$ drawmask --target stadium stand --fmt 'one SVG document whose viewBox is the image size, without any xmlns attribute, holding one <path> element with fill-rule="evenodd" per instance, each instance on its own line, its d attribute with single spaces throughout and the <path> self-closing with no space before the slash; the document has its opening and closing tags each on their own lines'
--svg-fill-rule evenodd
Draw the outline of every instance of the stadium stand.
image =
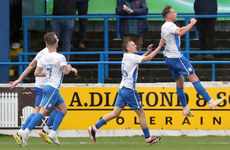
<svg viewBox="0 0 230 150">
<path fill-rule="evenodd" d="M 163 64 L 157 65 L 152 66 L 152 64 L 148 65 L 145 64 L 140 66 L 140 72 L 139 70 L 140 77 L 137 81 L 142 83 L 157 82 L 170 82 L 174 80 L 171 75 L 167 69 L 167 66 Z M 103 21 L 90 21 L 88 26 L 87 39 L 87 47 L 83 52 L 90 51 L 104 51 L 104 30 Z M 93 65 L 78 65 L 77 68 L 79 68 L 79 75 L 77 78 L 73 78 L 73 75 L 69 75 L 64 81 L 64 83 L 98 83 L 98 71 L 97 66 Z M 230 31 L 226 25 L 230 23 L 227 21 L 222 21 L 217 23 L 216 42 L 216 51 L 225 51 L 229 50 L 228 44 L 229 40 L 228 35 Z M 157 41 L 160 37 L 160 27 L 163 21 L 149 21 L 150 31 L 147 32 L 144 37 L 144 48 L 146 48 L 150 43 L 157 44 Z M 30 52 L 37 52 L 45 46 L 42 37 L 47 30 L 29 30 L 30 39 L 29 40 L 29 48 Z M 108 38 L 109 51 L 121 51 L 121 40 L 117 39 L 116 28 L 116 21 L 109 21 L 109 40 Z M 194 64 L 195 69 L 196 67 L 196 72 L 199 76 L 201 81 L 212 81 L 212 64 Z M 120 65 L 109 65 L 109 77 L 105 79 L 105 83 L 120 83 Z M 216 66 L 216 74 L 215 81 L 222 81 L 229 80 L 229 76 L 224 73 L 227 69 L 229 71 L 228 64 L 220 64 Z M 99 61 L 99 55 L 72 55 L 70 61 Z M 195 37 L 195 31 L 193 30 L 190 34 L 190 51 L 198 50 L 199 45 L 199 41 Z M 77 44 L 78 24 L 75 24 L 75 32 L 72 43 L 73 47 L 71 51 L 79 52 L 83 50 L 77 48 Z M 215 54 L 215 61 L 222 61 L 229 60 L 230 54 Z M 120 61 L 122 57 L 122 54 L 115 54 L 109 56 L 109 61 Z M 18 75 L 18 67 L 13 65 L 14 69 L 14 76 L 10 76 L 10 80 L 14 80 Z M 34 81 L 33 73 L 27 77 L 23 82 L 30 83 Z M 154 60 L 163 61 L 163 55 L 159 54 Z M 182 37 L 182 50 L 185 50 L 185 37 Z M 190 60 L 194 61 L 197 60 L 193 57 L 197 54 L 190 54 Z M 11 56 L 11 60 L 17 61 L 17 56 Z M 29 61 L 32 60 L 33 56 L 29 56 Z M 179 21 L 179 24 L 184 24 L 184 21 Z M 49 20 L 47 23 L 49 28 Z"/>
</svg>

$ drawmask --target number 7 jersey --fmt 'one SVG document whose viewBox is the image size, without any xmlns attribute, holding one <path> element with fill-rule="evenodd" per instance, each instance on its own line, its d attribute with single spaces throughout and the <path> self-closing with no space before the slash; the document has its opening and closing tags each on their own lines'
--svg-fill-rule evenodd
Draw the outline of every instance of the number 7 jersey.
<svg viewBox="0 0 230 150">
<path fill-rule="evenodd" d="M 61 67 L 67 65 L 66 59 L 64 55 L 54 52 L 50 53 L 46 54 L 48 55 L 42 57 L 38 62 L 37 66 L 42 68 L 45 69 L 46 75 L 47 79 L 48 77 L 48 82 L 44 85 L 49 85 L 57 89 L 59 89 L 63 79 L 64 76 L 64 72 L 63 74 Z"/>
</svg>

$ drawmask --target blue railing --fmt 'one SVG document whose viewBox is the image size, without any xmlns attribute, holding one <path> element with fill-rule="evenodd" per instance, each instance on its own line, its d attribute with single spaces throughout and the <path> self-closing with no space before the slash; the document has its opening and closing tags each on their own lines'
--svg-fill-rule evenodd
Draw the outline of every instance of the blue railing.
<svg viewBox="0 0 230 150">
<path fill-rule="evenodd" d="M 109 52 L 99 51 L 97 52 L 60 52 L 61 54 L 68 55 L 68 54 L 75 55 L 99 55 L 99 61 L 95 61 L 77 62 L 68 62 L 69 64 L 76 65 L 98 65 L 98 83 L 104 83 L 105 77 L 107 69 L 106 71 L 105 65 L 114 64 L 121 64 L 121 61 L 107 61 L 105 60 L 106 56 L 112 55 L 115 54 L 122 54 L 125 52 L 121 51 L 113 51 Z M 29 62 L 22 62 L 24 56 L 35 55 L 38 53 L 18 53 L 19 61 L 20 62 L 4 63 L 6 64 L 19 65 L 19 75 L 21 75 L 25 67 L 22 67 L 29 64 Z M 193 64 L 212 64 L 212 81 L 215 81 L 215 64 L 230 64 L 230 61 L 189 61 Z M 204 51 L 206 52 L 198 51 L 194 51 L 186 52 L 188 51 L 183 51 L 184 54 L 188 53 L 193 54 L 207 53 L 212 54 L 230 54 L 230 51 Z M 165 61 L 151 61 L 150 62 L 146 62 L 143 64 L 165 64 Z M 138 54 L 142 54 L 146 52 L 143 51 L 139 51 Z M 164 52 L 160 51 L 159 54 L 161 54 Z M 2 64 L 1 62 L 0 65 Z"/>
<path fill-rule="evenodd" d="M 108 51 L 109 47 L 108 42 L 109 37 L 108 34 L 108 19 L 111 18 L 116 18 L 117 20 L 117 38 L 120 38 L 118 26 L 119 24 L 119 18 L 163 18 L 161 14 L 160 16 L 160 13 L 149 13 L 149 15 L 143 16 L 121 16 L 113 14 L 109 14 L 103 15 L 105 14 L 95 15 L 97 14 L 93 15 L 94 14 L 83 16 L 53 16 L 49 15 L 37 16 L 23 16 L 23 28 L 24 52 L 28 52 L 28 30 L 27 25 L 28 19 L 43 19 L 62 18 L 100 18 L 104 19 L 104 51 Z M 193 13 L 178 13 L 178 18 L 184 18 L 185 20 L 185 25 L 189 24 L 189 18 L 206 18 L 208 17 L 213 18 L 230 17 L 230 13 L 220 13 L 217 15 L 190 15 Z M 189 35 L 189 31 L 185 36 L 185 50 L 188 51 L 190 50 Z M 187 58 L 189 59 L 189 52 L 186 57 Z"/>
<path fill-rule="evenodd" d="M 109 34 L 108 24 L 109 18 L 116 18 L 117 20 L 117 38 L 121 38 L 120 37 L 118 29 L 119 23 L 119 18 L 163 18 L 161 14 L 159 13 L 150 13 L 149 15 L 143 16 L 121 16 L 113 14 L 92 14 L 84 16 L 53 16 L 49 15 L 37 16 L 23 16 L 23 32 L 24 48 L 24 52 L 27 53 L 28 51 L 28 30 L 27 25 L 28 19 L 43 19 L 62 18 L 100 18 L 104 19 L 104 51 L 107 52 L 109 51 Z M 228 13 L 224 13 L 216 15 L 198 15 L 200 16 L 194 15 L 190 15 L 193 13 L 178 13 L 178 18 L 184 18 L 185 20 L 185 25 L 189 24 L 189 18 L 195 17 L 198 18 L 202 18 L 211 17 L 215 18 L 224 17 L 230 17 L 230 14 Z M 190 36 L 189 38 L 190 34 L 188 31 L 185 36 L 185 51 L 187 52 L 185 55 L 185 56 L 188 60 L 190 56 L 188 52 L 190 51 L 190 40 L 189 42 Z M 108 78 L 109 76 L 108 65 L 105 65 L 105 77 Z M 26 55 L 24 58 L 24 62 L 26 62 L 28 61 L 28 57 Z M 108 56 L 106 53 L 105 57 L 105 61 L 108 61 Z"/>
<path fill-rule="evenodd" d="M 0 65 L 19 65 L 19 75 L 21 74 L 23 70 L 23 66 L 27 65 L 29 64 L 28 59 L 28 55 L 34 55 L 37 53 L 28 53 L 28 32 L 27 23 L 28 19 L 34 19 L 61 18 L 100 18 L 104 19 L 104 51 L 100 52 L 76 52 L 62 53 L 65 54 L 75 54 L 79 55 L 84 54 L 96 54 L 100 55 L 100 61 L 74 62 L 69 62 L 70 64 L 77 65 L 75 64 L 84 65 L 98 65 L 98 82 L 100 83 L 104 83 L 104 79 L 108 77 L 108 65 L 111 64 L 121 64 L 121 62 L 119 61 L 108 61 L 109 55 L 112 54 L 120 54 L 124 53 L 120 51 L 118 52 L 108 52 L 109 48 L 108 41 L 109 38 L 108 33 L 109 29 L 108 28 L 108 19 L 111 18 L 115 18 L 119 21 L 119 18 L 162 18 L 162 16 L 158 13 L 154 13 L 146 16 L 119 16 L 112 14 L 106 14 L 108 15 L 102 14 L 98 15 L 78 16 L 23 16 L 23 28 L 24 48 L 24 52 L 26 53 L 19 53 L 19 62 L 0 62 Z M 190 51 L 189 35 L 189 31 L 185 36 L 185 51 L 183 51 L 183 52 L 188 59 L 190 54 L 199 53 L 214 53 L 218 54 L 223 53 L 230 53 L 230 51 L 204 51 L 206 52 L 198 51 Z M 197 18 L 214 17 L 230 17 L 230 13 L 224 13 L 216 15 L 208 15 L 210 16 L 204 15 L 196 16 L 191 13 L 184 13 L 182 14 L 178 13 L 178 18 L 184 18 L 185 20 L 185 24 L 186 26 L 189 22 L 189 18 L 193 17 Z M 212 81 L 215 81 L 215 64 L 230 64 L 230 61 L 191 61 L 192 64 L 212 64 Z M 143 64 L 165 64 L 165 61 L 152 61 L 150 62 L 146 62 Z M 144 53 L 142 52 L 137 52 L 140 53 Z M 118 34 L 118 30 L 117 28 L 117 32 Z M 117 26 L 119 23 L 118 21 Z"/>
</svg>

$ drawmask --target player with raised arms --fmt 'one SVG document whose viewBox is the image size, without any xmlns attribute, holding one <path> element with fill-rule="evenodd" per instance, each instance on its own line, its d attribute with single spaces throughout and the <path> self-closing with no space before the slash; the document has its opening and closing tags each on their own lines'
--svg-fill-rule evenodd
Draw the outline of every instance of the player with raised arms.
<svg viewBox="0 0 230 150">
<path fill-rule="evenodd" d="M 146 145 L 151 145 L 157 142 L 162 138 L 160 137 L 156 137 L 150 136 L 149 128 L 148 128 L 144 110 L 142 107 L 142 103 L 140 97 L 137 92 L 136 89 L 136 83 L 138 75 L 138 65 L 143 62 L 149 61 L 159 52 L 165 42 L 162 38 L 159 43 L 159 46 L 151 53 L 150 53 L 152 49 L 153 44 L 149 45 L 146 53 L 142 55 L 141 56 L 136 54 L 137 52 L 137 47 L 133 41 L 128 41 L 123 45 L 124 47 L 125 52 L 123 56 L 121 68 L 122 74 L 122 81 L 121 81 L 119 89 L 118 94 L 113 112 L 109 113 L 105 115 L 93 126 L 88 128 L 89 135 L 94 142 L 96 142 L 96 131 L 104 125 L 109 121 L 119 116 L 125 105 L 128 104 L 130 108 L 134 110 L 138 116 L 143 133 L 146 140 Z"/>
</svg>

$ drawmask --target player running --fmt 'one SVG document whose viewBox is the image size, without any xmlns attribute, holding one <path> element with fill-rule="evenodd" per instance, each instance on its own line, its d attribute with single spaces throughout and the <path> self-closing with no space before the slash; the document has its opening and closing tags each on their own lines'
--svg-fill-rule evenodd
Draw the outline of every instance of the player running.
<svg viewBox="0 0 230 150">
<path fill-rule="evenodd" d="M 51 131 L 48 136 L 52 141 L 54 143 L 58 145 L 60 145 L 60 143 L 57 138 L 56 133 L 57 129 L 61 123 L 67 111 L 67 107 L 63 99 L 59 93 L 60 86 L 62 82 L 63 76 L 70 73 L 71 71 L 75 73 L 76 76 L 77 74 L 77 70 L 70 65 L 68 64 L 67 66 L 66 58 L 61 54 L 57 54 L 58 39 L 56 35 L 52 32 L 47 32 L 44 37 L 49 53 L 40 59 L 38 62 L 34 75 L 38 77 L 46 77 L 49 79 L 48 80 L 44 87 L 43 91 L 44 95 L 44 99 L 42 100 L 41 107 L 40 111 L 33 117 L 31 121 L 27 127 L 22 133 L 22 140 L 24 145 L 27 146 L 27 139 L 28 141 L 30 131 L 37 125 L 48 112 L 52 110 L 52 108 L 56 106 L 57 107 L 59 111 L 56 116 L 53 122 L 53 126 Z M 45 70 L 44 72 L 41 70 Z"/>
<path fill-rule="evenodd" d="M 149 128 L 148 128 L 144 110 L 143 111 L 142 104 L 140 97 L 137 92 L 135 87 L 137 79 L 138 73 L 138 65 L 143 62 L 149 61 L 159 52 L 162 47 L 164 43 L 164 39 L 161 39 L 158 46 L 155 51 L 153 51 L 150 55 L 149 53 L 151 52 L 153 44 L 152 44 L 148 46 L 148 50 L 145 54 L 141 55 L 142 56 L 136 54 L 137 52 L 137 47 L 133 41 L 127 41 L 124 45 L 125 52 L 123 56 L 121 68 L 122 72 L 122 79 L 115 104 L 115 108 L 114 108 L 113 112 L 109 113 L 105 115 L 93 126 L 88 128 L 89 135 L 94 142 L 96 142 L 96 131 L 104 125 L 109 121 L 119 116 L 125 105 L 128 104 L 130 108 L 131 108 L 135 111 L 139 118 L 141 127 L 145 137 L 147 145 L 151 145 L 159 141 L 160 141 L 161 137 L 156 137 L 150 136 Z"/>
</svg>

